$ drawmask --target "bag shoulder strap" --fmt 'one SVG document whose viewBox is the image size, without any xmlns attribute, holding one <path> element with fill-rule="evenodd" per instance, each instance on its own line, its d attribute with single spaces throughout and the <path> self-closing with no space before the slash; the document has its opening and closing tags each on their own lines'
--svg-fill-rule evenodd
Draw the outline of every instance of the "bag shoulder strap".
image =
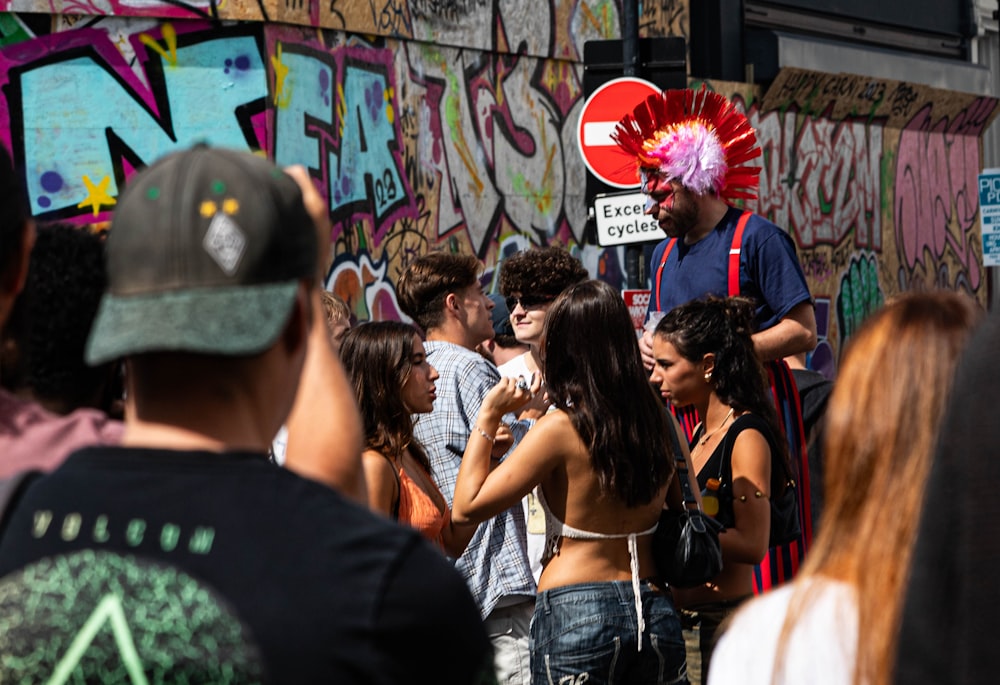
<svg viewBox="0 0 1000 685">
<path fill-rule="evenodd" d="M 742 415 L 736 419 L 723 438 L 723 450 L 719 465 L 718 480 L 723 481 L 724 474 L 728 473 L 730 482 L 732 477 L 732 468 L 731 459 L 736 437 L 745 430 L 752 429 L 762 433 L 769 444 L 770 448 L 773 452 L 774 446 L 769 436 L 771 431 L 765 420 L 755 414 L 749 413 Z"/>
<path fill-rule="evenodd" d="M 394 463 L 387 455 L 380 453 L 383 458 L 387 461 L 394 476 L 396 484 L 396 496 L 393 502 L 392 511 L 392 520 L 398 521 L 399 517 L 399 510 L 401 498 L 401 480 Z"/>
<path fill-rule="evenodd" d="M 668 417 L 671 446 L 675 456 L 676 469 L 676 473 L 679 479 L 683 500 L 686 506 L 697 505 L 697 501 L 694 496 L 689 483 L 687 464 L 684 455 L 677 433 L 677 426 L 673 419 Z"/>
</svg>

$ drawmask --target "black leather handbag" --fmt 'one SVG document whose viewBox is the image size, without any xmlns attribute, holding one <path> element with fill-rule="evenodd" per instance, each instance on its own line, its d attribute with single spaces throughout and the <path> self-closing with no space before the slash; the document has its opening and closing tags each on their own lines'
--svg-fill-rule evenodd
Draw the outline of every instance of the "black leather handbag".
<svg viewBox="0 0 1000 685">
<path fill-rule="evenodd" d="M 682 588 L 693 587 L 708 582 L 720 573 L 722 566 L 722 556 L 719 535 L 724 527 L 701 510 L 692 492 L 688 479 L 687 465 L 674 428 L 671 424 L 671 434 L 676 463 L 676 474 L 679 479 L 685 505 L 681 511 L 664 509 L 661 513 L 659 523 L 653 538 L 653 555 L 662 579 L 670 585 Z"/>
<path fill-rule="evenodd" d="M 802 534 L 798 506 L 798 501 L 795 480 L 786 477 L 784 491 L 776 498 L 772 490 L 769 546 L 773 547 L 791 542 L 800 538 Z"/>
</svg>

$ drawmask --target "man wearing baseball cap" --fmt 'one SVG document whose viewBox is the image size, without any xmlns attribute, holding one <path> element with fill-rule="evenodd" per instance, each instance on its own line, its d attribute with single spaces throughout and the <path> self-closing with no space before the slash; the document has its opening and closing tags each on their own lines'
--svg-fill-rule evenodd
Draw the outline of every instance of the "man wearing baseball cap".
<svg viewBox="0 0 1000 685">
<path fill-rule="evenodd" d="M 89 362 L 125 358 L 129 408 L 121 447 L 91 447 L 73 453 L 55 472 L 31 483 L 4 517 L 0 554 L 0 672 L 17 683 L 57 680 L 156 682 L 470 682 L 489 671 L 492 655 L 474 603 L 454 568 L 415 533 L 382 520 L 334 490 L 269 463 L 269 443 L 288 414 L 300 385 L 331 383 L 328 375 L 301 376 L 312 343 L 311 326 L 323 326 L 318 294 L 319 253 L 314 208 L 318 195 L 301 168 L 294 178 L 255 154 L 199 147 L 166 157 L 133 177 L 118 203 L 107 243 L 108 286 L 87 347 Z M 431 658 L 446 630 L 451 648 L 446 658 Z M 334 419 L 357 421 L 356 411 Z"/>
</svg>

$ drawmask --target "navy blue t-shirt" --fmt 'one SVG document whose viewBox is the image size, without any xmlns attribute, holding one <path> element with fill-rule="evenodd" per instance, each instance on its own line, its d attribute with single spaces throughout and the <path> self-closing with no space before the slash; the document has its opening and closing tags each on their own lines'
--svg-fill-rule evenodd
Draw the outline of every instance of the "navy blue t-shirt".
<svg viewBox="0 0 1000 685">
<path fill-rule="evenodd" d="M 756 330 L 765 330 L 772 327 L 796 305 L 812 300 L 793 242 L 785 231 L 758 215 L 751 214 L 743 234 L 740 259 L 740 294 L 753 299 L 757 304 L 755 320 Z M 667 311 L 693 300 L 709 295 L 728 296 L 729 254 L 737 224 L 743 210 L 731 207 L 720 223 L 703 239 L 692 245 L 686 245 L 679 239 L 668 257 L 660 279 L 659 304 L 655 292 L 662 259 L 669 240 L 662 241 L 654 250 L 649 268 L 653 290 L 648 311 Z"/>
</svg>

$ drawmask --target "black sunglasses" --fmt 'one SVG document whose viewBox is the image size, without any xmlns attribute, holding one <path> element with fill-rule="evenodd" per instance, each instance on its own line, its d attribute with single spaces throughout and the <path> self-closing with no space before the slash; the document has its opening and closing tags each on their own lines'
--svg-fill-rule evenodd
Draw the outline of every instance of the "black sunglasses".
<svg viewBox="0 0 1000 685">
<path fill-rule="evenodd" d="M 554 301 L 555 297 L 547 295 L 535 295 L 508 296 L 504 298 L 508 309 L 511 313 L 519 303 L 525 311 L 526 310 Z"/>
</svg>

